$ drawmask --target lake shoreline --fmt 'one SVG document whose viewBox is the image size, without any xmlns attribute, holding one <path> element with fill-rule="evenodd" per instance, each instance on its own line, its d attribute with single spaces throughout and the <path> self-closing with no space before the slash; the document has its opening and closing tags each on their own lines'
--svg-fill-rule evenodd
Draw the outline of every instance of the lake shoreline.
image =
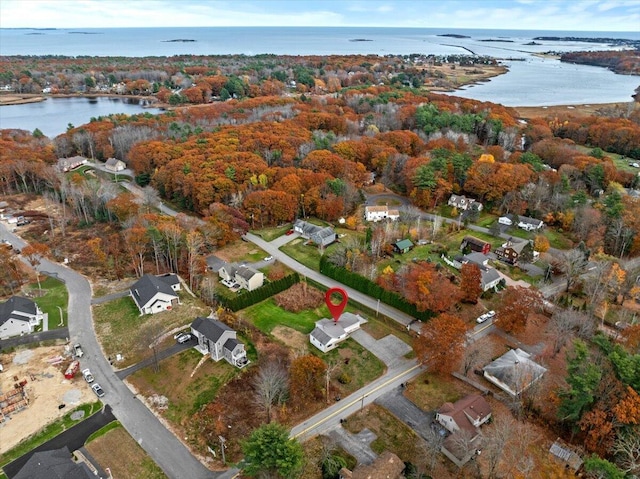
<svg viewBox="0 0 640 479">
<path fill-rule="evenodd" d="M 50 98 L 96 98 L 98 97 L 124 99 L 148 100 L 149 104 L 142 107 L 148 107 L 157 108 L 161 105 L 155 96 L 133 95 L 128 95 L 109 93 L 84 93 L 62 94 L 19 94 L 12 92 L 0 93 L 0 106 L 8 106 L 42 102 Z"/>
</svg>

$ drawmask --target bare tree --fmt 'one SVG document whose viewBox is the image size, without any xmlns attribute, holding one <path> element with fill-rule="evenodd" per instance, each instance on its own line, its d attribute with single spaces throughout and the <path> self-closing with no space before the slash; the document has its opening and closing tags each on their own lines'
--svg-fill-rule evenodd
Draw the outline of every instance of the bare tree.
<svg viewBox="0 0 640 479">
<path fill-rule="evenodd" d="M 273 361 L 262 366 L 258 374 L 255 378 L 253 384 L 255 391 L 255 402 L 258 407 L 265 412 L 268 424 L 271 420 L 271 414 L 273 406 L 277 404 L 282 403 L 287 399 L 289 385 L 288 382 L 288 374 L 286 369 L 281 363 Z"/>
<path fill-rule="evenodd" d="M 552 316 L 550 322 L 551 329 L 553 333 L 553 348 L 552 357 L 556 356 L 564 346 L 568 340 L 570 340 L 574 332 L 578 327 L 580 321 L 585 319 L 582 314 L 574 310 L 570 310 L 558 309 Z"/>
<path fill-rule="evenodd" d="M 486 462 L 487 468 L 485 477 L 492 479 L 497 477 L 499 463 L 503 459 L 506 446 L 510 443 L 514 430 L 515 421 L 510 417 L 505 415 L 501 415 L 494 418 L 491 426 L 484 429 L 483 434 L 483 456 Z"/>
<path fill-rule="evenodd" d="M 420 443 L 424 454 L 428 471 L 433 474 L 439 458 L 441 454 L 441 448 L 445 438 L 434 428 L 430 428 L 426 431 L 424 439 L 426 439 Z"/>
<path fill-rule="evenodd" d="M 479 345 L 478 347 L 475 343 L 470 345 L 465 349 L 463 361 L 463 373 L 465 377 L 474 366 L 477 362 L 480 352 Z"/>
<path fill-rule="evenodd" d="M 568 292 L 578 281 L 581 275 L 586 271 L 587 263 L 584 253 L 578 249 L 572 249 L 561 254 L 560 259 L 560 264 L 566 280 L 566 292 Z"/>
<path fill-rule="evenodd" d="M 204 259 L 201 255 L 204 244 L 204 237 L 199 231 L 190 231 L 185 236 L 185 242 L 187 253 L 187 263 L 189 275 L 189 285 L 192 290 L 194 287 L 196 278 L 202 274 L 202 270 L 204 266 Z"/>
<path fill-rule="evenodd" d="M 157 192 L 153 187 L 149 186 L 145 186 L 142 190 L 142 203 L 148 213 L 150 212 L 151 208 L 156 206 L 161 201 Z"/>
<path fill-rule="evenodd" d="M 613 447 L 613 451 L 615 455 L 615 462 L 624 472 L 629 474 L 632 477 L 640 477 L 640 431 L 637 429 L 631 429 L 619 435 Z"/>
</svg>

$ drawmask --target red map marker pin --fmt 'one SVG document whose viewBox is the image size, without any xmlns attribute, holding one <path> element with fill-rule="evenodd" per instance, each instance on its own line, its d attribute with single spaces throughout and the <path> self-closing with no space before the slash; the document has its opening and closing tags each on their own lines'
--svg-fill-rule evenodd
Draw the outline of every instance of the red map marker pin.
<svg viewBox="0 0 640 479">
<path fill-rule="evenodd" d="M 337 287 L 331 287 L 325 294 L 325 301 L 328 308 L 335 322 L 338 321 L 348 302 L 348 297 L 347 293 L 344 289 Z M 333 293 L 337 293 L 342 296 L 342 300 L 339 304 L 335 304 L 331 301 L 331 297 Z"/>
</svg>

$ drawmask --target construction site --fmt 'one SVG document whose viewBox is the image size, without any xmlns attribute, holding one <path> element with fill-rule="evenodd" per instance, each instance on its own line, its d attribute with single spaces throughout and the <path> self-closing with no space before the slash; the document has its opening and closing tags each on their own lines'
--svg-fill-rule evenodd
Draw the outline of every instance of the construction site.
<svg viewBox="0 0 640 479">
<path fill-rule="evenodd" d="M 0 412 L 0 453 L 4 453 L 51 422 L 61 417 L 70 410 L 83 403 L 95 401 L 95 396 L 80 374 L 68 379 L 65 374 L 73 360 L 68 344 L 30 349 L 22 349 L 9 353 L 0 354 Z"/>
</svg>

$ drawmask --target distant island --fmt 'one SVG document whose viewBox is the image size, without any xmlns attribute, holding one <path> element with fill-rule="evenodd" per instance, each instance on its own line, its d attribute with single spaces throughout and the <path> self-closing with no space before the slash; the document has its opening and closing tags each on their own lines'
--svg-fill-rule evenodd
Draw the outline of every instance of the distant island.
<svg viewBox="0 0 640 479">
<path fill-rule="evenodd" d="M 532 42 L 525 43 L 524 45 L 528 46 L 532 46 L 543 45 L 540 43 L 538 43 L 534 41 L 530 41 Z"/>
<path fill-rule="evenodd" d="M 96 35 L 103 34 L 103 32 L 92 32 L 74 31 L 70 31 L 69 34 L 73 34 L 90 35 Z"/>
<path fill-rule="evenodd" d="M 514 43 L 514 41 L 513 40 L 501 39 L 482 39 L 478 41 L 485 42 L 497 42 L 510 43 Z"/>
<path fill-rule="evenodd" d="M 355 39 L 351 39 L 348 41 L 353 42 L 370 42 L 374 40 L 362 38 L 357 38 Z"/>
<path fill-rule="evenodd" d="M 576 37 L 542 36 L 540 37 L 536 37 L 532 40 L 549 41 L 578 42 L 591 43 L 604 43 L 617 46 L 630 46 L 640 50 L 640 40 L 634 40 L 622 38 L 596 37 L 597 38 L 585 37 Z"/>
<path fill-rule="evenodd" d="M 458 34 L 454 34 L 448 33 L 450 34 L 440 34 L 435 36 L 442 37 L 457 38 L 461 39 L 466 38 L 471 38 L 470 36 Z"/>
<path fill-rule="evenodd" d="M 165 40 L 161 42 L 165 42 L 170 43 L 176 42 L 183 43 L 195 42 L 198 40 L 190 39 L 174 39 L 170 40 Z"/>
</svg>

